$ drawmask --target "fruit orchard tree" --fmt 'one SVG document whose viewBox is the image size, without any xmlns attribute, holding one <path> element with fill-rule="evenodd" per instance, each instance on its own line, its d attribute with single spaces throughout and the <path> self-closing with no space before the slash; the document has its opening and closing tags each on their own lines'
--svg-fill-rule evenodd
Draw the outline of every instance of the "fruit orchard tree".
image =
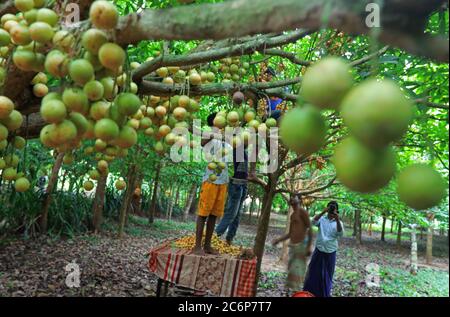
<svg viewBox="0 0 450 317">
<path fill-rule="evenodd" d="M 93 229 L 100 229 L 107 177 L 113 168 L 128 178 L 115 180 L 115 189 L 125 192 L 120 214 L 119 237 L 123 231 L 129 206 L 133 204 L 133 196 L 140 196 L 143 179 L 152 178 L 148 216 L 151 223 L 155 214 L 159 190 L 164 187 L 169 198 L 179 200 L 180 188 L 198 185 L 203 165 L 195 163 L 172 164 L 168 156 L 172 145 L 189 141 L 173 132 L 174 127 L 192 130 L 193 119 L 205 119 L 210 113 L 218 112 L 213 124 L 220 129 L 243 127 L 265 134 L 268 128 L 279 127 L 278 169 L 270 173 L 259 173 L 250 180 L 263 189 L 262 205 L 254 247 L 260 271 L 274 198 L 296 192 L 302 193 L 307 203 L 333 198 L 376 215 L 392 216 L 410 223 L 417 222 L 433 206 L 442 211 L 448 172 L 448 6 L 443 0 L 391 0 L 382 2 L 341 0 L 282 0 L 184 1 L 76 1 L 10 0 L 0 4 L 0 166 L 3 181 L 13 183 L 17 192 L 26 192 L 31 186 L 26 161 L 27 140 L 37 138 L 54 154 L 55 163 L 40 217 L 41 231 L 45 234 L 52 191 L 61 165 L 69 165 L 78 159 L 85 164 L 84 169 L 77 172 L 85 191 L 92 191 L 97 185 L 93 210 Z M 266 116 L 267 99 L 282 98 L 283 116 L 280 123 Z M 247 142 L 248 133 L 233 138 L 233 146 Z M 268 78 L 265 71 L 269 65 L 276 70 L 276 78 Z M 220 172 L 225 167 L 210 161 L 210 169 Z"/>
</svg>

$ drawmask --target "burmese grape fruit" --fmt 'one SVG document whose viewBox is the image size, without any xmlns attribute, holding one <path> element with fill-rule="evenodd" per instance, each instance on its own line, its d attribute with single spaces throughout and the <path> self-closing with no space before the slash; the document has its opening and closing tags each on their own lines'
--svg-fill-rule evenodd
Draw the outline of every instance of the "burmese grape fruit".
<svg viewBox="0 0 450 317">
<path fill-rule="evenodd" d="M 66 88 L 63 93 L 62 98 L 62 100 L 68 109 L 71 111 L 82 113 L 86 113 L 88 111 L 89 107 L 89 101 L 87 96 L 83 89 L 75 87 L 70 87 L 72 88 Z"/>
<path fill-rule="evenodd" d="M 337 109 L 346 93 L 350 90 L 353 84 L 353 80 L 350 72 L 350 68 L 346 62 L 343 59 L 334 57 L 327 57 L 309 67 L 304 76 L 302 82 L 301 96 L 308 102 L 320 108 L 326 108 Z"/>
<path fill-rule="evenodd" d="M 16 180 L 14 185 L 15 187 L 16 192 L 18 192 L 22 193 L 28 191 L 30 187 L 30 183 L 27 178 L 23 177 L 21 177 Z"/>
<path fill-rule="evenodd" d="M 342 103 L 341 113 L 345 123 L 349 128 L 353 136 L 368 146 L 373 147 L 381 147 L 386 145 L 401 138 L 406 131 L 412 119 L 413 111 L 412 103 L 408 100 L 398 86 L 393 82 L 389 80 L 378 81 L 374 79 L 365 82 L 352 89 L 344 99 Z"/>
<path fill-rule="evenodd" d="M 126 187 L 126 182 L 124 180 L 120 179 L 118 179 L 115 183 L 115 188 L 120 191 L 125 189 Z"/>
<path fill-rule="evenodd" d="M 0 119 L 4 119 L 8 117 L 14 109 L 14 103 L 8 97 L 4 96 L 0 96 Z"/>
<path fill-rule="evenodd" d="M 94 77 L 94 69 L 91 63 L 88 61 L 84 59 L 78 59 L 73 61 L 72 61 L 69 66 L 69 74 L 73 81 L 78 84 L 82 86 L 93 79 Z"/>
<path fill-rule="evenodd" d="M 23 117 L 21 113 L 17 110 L 13 110 L 7 118 L 1 119 L 0 120 L 0 124 L 4 125 L 9 131 L 14 131 L 18 129 L 22 126 L 23 121 Z"/>
<path fill-rule="evenodd" d="M 44 120 L 49 123 L 57 123 L 61 122 L 65 119 L 67 115 L 67 111 L 66 107 L 62 101 L 56 100 L 51 100 L 42 103 L 40 110 L 41 115 Z"/>
<path fill-rule="evenodd" d="M 34 0 L 14 0 L 14 4 L 18 11 L 25 12 L 30 10 L 34 8 Z"/>
<path fill-rule="evenodd" d="M 282 119 L 280 125 L 280 136 L 283 143 L 290 149 L 299 154 L 311 154 L 319 150 L 324 145 L 327 128 L 324 118 L 317 109 L 309 105 L 307 105 L 302 108 L 296 108 L 288 112 Z"/>
<path fill-rule="evenodd" d="M 99 120 L 95 125 L 95 134 L 96 138 L 98 138 L 106 142 L 110 141 L 118 137 L 119 135 L 119 128 L 117 124 L 112 120 L 108 118 L 106 118 Z"/>
<path fill-rule="evenodd" d="M 131 93 L 122 93 L 117 97 L 115 102 L 118 107 L 119 111 L 122 115 L 128 116 L 133 115 L 138 111 L 142 103 L 139 97 Z"/>
<path fill-rule="evenodd" d="M 84 182 L 83 186 L 84 190 L 88 191 L 88 192 L 93 190 L 95 185 L 94 184 L 92 181 L 88 181 Z"/>
<path fill-rule="evenodd" d="M 82 44 L 85 49 L 89 52 L 95 55 L 98 55 L 99 51 L 102 46 L 108 42 L 108 38 L 105 32 L 101 30 L 97 29 L 89 29 L 83 34 L 82 39 Z"/>
<path fill-rule="evenodd" d="M 51 27 L 48 23 L 42 22 L 35 22 L 30 26 L 29 30 L 31 39 L 36 42 L 45 44 L 48 43 L 52 42 L 54 36 L 54 32 L 52 26 Z"/>
<path fill-rule="evenodd" d="M 396 168 L 396 155 L 390 147 L 378 149 L 374 150 L 366 147 L 357 140 L 353 138 L 347 138 L 336 146 L 333 158 L 333 163 L 336 169 L 337 179 L 344 185 L 355 192 L 368 193 L 375 192 L 388 184 L 394 175 Z"/>
<path fill-rule="evenodd" d="M 437 205 L 445 198 L 447 185 L 440 174 L 429 166 L 422 164 L 415 164 L 407 167 L 399 173 L 397 184 L 397 190 L 400 200 L 410 207 L 417 210 L 423 210 L 431 208 Z"/>
<path fill-rule="evenodd" d="M 98 28 L 103 29 L 112 29 L 116 27 L 119 17 L 119 15 L 115 5 L 110 2 L 102 0 L 98 0 L 93 3 L 90 8 L 89 16 L 92 24 Z"/>
<path fill-rule="evenodd" d="M 136 130 L 131 127 L 127 126 L 123 126 L 119 133 L 119 135 L 115 140 L 115 144 L 121 148 L 130 148 L 136 144 L 137 142 L 137 135 Z"/>
<path fill-rule="evenodd" d="M 124 64 L 126 56 L 125 51 L 118 45 L 114 43 L 105 43 L 100 48 L 98 53 L 99 61 L 104 67 L 113 71 L 118 71 L 120 67 Z"/>
<path fill-rule="evenodd" d="M 84 92 L 90 101 L 97 101 L 103 98 L 104 94 L 104 87 L 101 82 L 94 80 L 92 80 L 85 84 L 84 89 L 83 87 Z"/>
</svg>

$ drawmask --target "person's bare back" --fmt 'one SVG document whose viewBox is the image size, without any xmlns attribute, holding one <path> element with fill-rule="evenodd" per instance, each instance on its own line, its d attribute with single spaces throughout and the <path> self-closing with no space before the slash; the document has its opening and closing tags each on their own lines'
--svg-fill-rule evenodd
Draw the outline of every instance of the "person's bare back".
<svg viewBox="0 0 450 317">
<path fill-rule="evenodd" d="M 299 207 L 300 208 L 295 208 L 291 216 L 290 227 L 290 239 L 291 243 L 295 244 L 304 242 L 307 232 L 310 228 L 310 223 L 309 219 L 308 214 L 303 208 Z"/>
</svg>

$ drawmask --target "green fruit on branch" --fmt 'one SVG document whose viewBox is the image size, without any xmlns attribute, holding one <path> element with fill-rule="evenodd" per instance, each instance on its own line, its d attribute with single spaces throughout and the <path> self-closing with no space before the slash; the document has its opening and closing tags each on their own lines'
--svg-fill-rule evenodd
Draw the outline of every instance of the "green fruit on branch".
<svg viewBox="0 0 450 317">
<path fill-rule="evenodd" d="M 66 54 L 58 50 L 54 50 L 47 54 L 45 61 L 45 69 L 48 73 L 57 78 L 61 78 L 66 76 L 68 73 L 68 67 L 69 61 Z"/>
<path fill-rule="evenodd" d="M 301 95 L 306 101 L 318 107 L 323 108 L 337 109 L 347 92 L 352 88 L 353 82 L 349 66 L 343 59 L 334 57 L 327 57 L 309 67 L 302 80 Z"/>
<path fill-rule="evenodd" d="M 74 158 L 72 154 L 72 153 L 68 152 L 70 153 L 66 153 L 63 157 L 63 163 L 67 165 L 69 165 L 73 163 L 74 162 Z"/>
<path fill-rule="evenodd" d="M 139 97 L 134 94 L 130 93 L 122 93 L 116 98 L 115 103 L 117 104 L 119 111 L 122 115 L 129 116 L 134 115 L 139 109 L 142 103 Z"/>
<path fill-rule="evenodd" d="M 16 169 L 12 167 L 7 167 L 9 168 L 4 169 L 2 175 L 3 180 L 8 181 L 13 181 L 15 180 L 17 175 L 17 171 Z"/>
<path fill-rule="evenodd" d="M 124 180 L 120 179 L 115 182 L 115 188 L 120 191 L 125 189 L 126 187 L 126 182 Z"/>
<path fill-rule="evenodd" d="M 54 33 L 52 26 L 51 27 L 48 23 L 42 22 L 35 22 L 30 26 L 29 31 L 31 39 L 39 43 L 46 44 L 51 43 L 55 34 Z"/>
<path fill-rule="evenodd" d="M 401 171 L 398 177 L 397 190 L 400 200 L 410 207 L 417 210 L 425 210 L 436 206 L 445 198 L 447 185 L 442 177 L 439 173 L 429 166 L 424 164 L 415 164 L 407 167 Z"/>
<path fill-rule="evenodd" d="M 34 8 L 34 0 L 14 0 L 14 4 L 18 11 L 25 12 L 30 10 Z"/>
<path fill-rule="evenodd" d="M 112 140 L 118 137 L 120 131 L 118 126 L 116 122 L 108 118 L 106 118 L 99 120 L 95 125 L 95 126 L 94 130 L 96 138 L 102 139 L 103 141 L 107 142 Z"/>
<path fill-rule="evenodd" d="M 91 63 L 88 61 L 84 59 L 79 59 L 71 62 L 69 66 L 69 74 L 73 81 L 78 84 L 82 86 L 86 84 L 88 82 L 94 79 L 94 69 Z"/>
<path fill-rule="evenodd" d="M 222 116 L 216 115 L 215 120 L 214 118 L 213 123 L 216 128 L 221 129 L 225 127 L 227 123 L 227 122 L 226 118 Z"/>
<path fill-rule="evenodd" d="M 348 138 L 337 145 L 333 157 L 333 161 L 337 174 L 337 179 L 348 188 L 354 191 L 364 193 L 370 193 L 375 192 L 388 184 L 394 175 L 396 168 L 396 158 L 392 148 L 388 147 L 374 150 L 366 147 L 354 138 Z"/>
<path fill-rule="evenodd" d="M 0 96 L 0 119 L 6 119 L 11 113 L 14 109 L 14 103 L 8 97 L 4 96 Z"/>
<path fill-rule="evenodd" d="M 412 119 L 413 113 L 412 103 L 408 100 L 398 86 L 393 82 L 389 80 L 384 80 L 380 82 L 375 80 L 369 80 L 352 89 L 344 99 L 342 103 L 341 113 L 345 123 L 349 128 L 351 133 L 362 142 L 368 146 L 373 147 L 381 147 L 386 145 L 401 138 L 406 131 Z"/>
<path fill-rule="evenodd" d="M 28 179 L 24 177 L 21 177 L 16 180 L 14 185 L 15 187 L 16 192 L 20 192 L 21 193 L 25 192 L 29 190 L 31 185 Z"/>
<path fill-rule="evenodd" d="M 81 137 L 85 135 L 85 134 L 88 130 L 89 126 L 89 122 L 88 121 L 83 114 L 75 112 L 73 112 L 69 114 L 69 120 L 76 126 L 77 130 L 77 136 Z"/>
<path fill-rule="evenodd" d="M 48 123 L 59 123 L 63 121 L 66 117 L 67 115 L 67 110 L 65 105 L 62 101 L 56 100 L 52 100 L 42 103 L 40 110 L 41 115 L 44 120 Z"/>
<path fill-rule="evenodd" d="M 98 55 L 101 47 L 108 42 L 108 38 L 106 33 L 104 31 L 97 29 L 90 29 L 83 33 L 82 40 L 82 44 L 85 49 L 89 52 L 94 55 Z"/>
<path fill-rule="evenodd" d="M 115 141 L 115 144 L 121 148 L 128 149 L 126 148 L 130 148 L 133 146 L 137 143 L 138 137 L 136 131 L 136 130 L 131 127 L 127 126 L 123 126 L 121 130 L 120 131 L 119 135 Z"/>
<path fill-rule="evenodd" d="M 73 87 L 71 88 L 66 88 L 63 93 L 62 100 L 66 106 L 68 110 L 85 114 L 89 111 L 89 102 L 88 97 L 82 88 Z M 44 100 L 42 103 L 44 104 Z"/>
<path fill-rule="evenodd" d="M 26 141 L 23 137 L 17 136 L 13 138 L 13 144 L 14 148 L 20 150 L 26 147 Z"/>
<path fill-rule="evenodd" d="M 0 47 L 7 46 L 11 43 L 11 37 L 9 33 L 5 30 L 0 28 Z"/>
<path fill-rule="evenodd" d="M 8 130 L 4 125 L 0 123 L 0 142 L 6 141 L 7 138 L 9 134 Z"/>
<path fill-rule="evenodd" d="M 17 110 L 13 110 L 7 118 L 0 118 L 0 124 L 4 125 L 10 132 L 14 131 L 18 129 L 22 126 L 23 122 L 23 118 L 22 114 L 18 111 Z"/>
<path fill-rule="evenodd" d="M 84 190 L 89 192 L 93 190 L 95 186 L 93 182 L 91 181 L 87 181 L 85 182 L 84 182 L 83 186 Z"/>
<path fill-rule="evenodd" d="M 316 108 L 307 105 L 302 108 L 295 108 L 284 115 L 280 124 L 280 134 L 282 142 L 288 148 L 299 154 L 311 154 L 319 150 L 325 143 L 325 139 L 327 128 L 324 118 Z"/>
<path fill-rule="evenodd" d="M 36 20 L 39 22 L 43 22 L 49 24 L 51 27 L 55 27 L 58 23 L 59 19 L 59 17 L 56 12 L 50 9 L 46 8 L 42 8 L 37 11 L 37 13 Z"/>
<path fill-rule="evenodd" d="M 90 101 L 97 101 L 103 98 L 104 94 L 104 86 L 99 81 L 93 80 L 94 81 L 89 81 L 83 88 L 84 92 Z"/>
</svg>

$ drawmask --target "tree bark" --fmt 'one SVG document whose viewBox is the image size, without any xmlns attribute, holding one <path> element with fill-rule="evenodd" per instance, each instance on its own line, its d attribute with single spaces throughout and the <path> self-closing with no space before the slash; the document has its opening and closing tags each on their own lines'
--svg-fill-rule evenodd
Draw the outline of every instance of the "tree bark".
<svg viewBox="0 0 450 317">
<path fill-rule="evenodd" d="M 385 216 L 383 216 L 382 226 L 381 237 L 381 241 L 385 242 L 385 233 L 386 223 L 387 217 Z"/>
<path fill-rule="evenodd" d="M 190 40 L 235 38 L 255 34 L 279 32 L 303 28 L 314 30 L 324 28 L 338 29 L 350 35 L 370 34 L 373 28 L 368 25 L 366 19 L 370 16 L 366 6 L 373 1 L 337 0 L 333 1 L 325 0 L 312 0 L 308 1 L 298 0 L 236 0 L 213 4 L 205 4 L 190 6 L 183 6 L 161 10 L 147 10 L 121 18 L 117 31 L 117 41 L 122 44 L 132 44 L 145 40 Z M 449 58 L 448 39 L 423 34 L 429 15 L 443 5 L 445 0 L 412 1 L 408 0 L 385 1 L 379 16 L 381 20 L 381 27 L 378 40 L 382 43 L 403 49 L 412 54 L 424 56 L 439 61 L 447 62 Z"/>
<path fill-rule="evenodd" d="M 160 161 L 157 166 L 155 178 L 151 204 L 149 212 L 149 217 L 148 219 L 150 224 L 154 223 L 154 219 L 156 211 L 157 195 L 160 179 L 160 173 L 162 165 L 162 162 Z"/>
<path fill-rule="evenodd" d="M 272 205 L 275 194 L 277 181 L 277 177 L 273 174 L 269 174 L 269 179 L 263 200 L 261 212 L 258 223 L 257 231 L 255 239 L 254 249 L 254 253 L 257 258 L 256 276 L 255 291 L 255 295 L 256 293 L 257 285 L 259 281 L 262 261 L 264 253 L 266 239 L 269 226 L 271 212 L 272 210 Z"/>
<path fill-rule="evenodd" d="M 395 220 L 395 217 L 392 217 L 391 222 L 390 232 L 392 235 L 393 232 Z"/>
<path fill-rule="evenodd" d="M 433 226 L 430 224 L 427 231 L 426 253 L 426 262 L 428 265 L 432 264 L 433 259 L 433 255 L 432 251 L 433 247 Z"/>
<path fill-rule="evenodd" d="M 129 169 L 128 175 L 127 179 L 129 180 L 129 186 L 127 186 L 127 187 L 123 201 L 120 212 L 119 219 L 118 237 L 120 240 L 123 236 L 124 229 L 126 221 L 128 210 L 130 206 L 131 200 L 135 190 L 134 186 L 132 186 L 136 181 L 136 167 L 135 165 L 131 165 Z"/>
<path fill-rule="evenodd" d="M 401 221 L 398 222 L 398 226 L 397 237 L 396 245 L 399 249 L 401 246 L 402 230 L 402 225 Z"/>
<path fill-rule="evenodd" d="M 417 245 L 416 232 L 416 227 L 417 226 L 413 225 L 411 227 L 411 260 L 410 273 L 414 275 L 417 275 L 418 267 Z M 402 224 L 398 225 L 401 226 L 401 225 Z"/>
<path fill-rule="evenodd" d="M 361 245 L 362 243 L 362 228 L 361 215 L 361 211 L 362 210 L 358 209 L 356 210 L 355 211 L 355 221 L 356 235 L 355 233 L 356 238 L 356 242 Z"/>
<path fill-rule="evenodd" d="M 186 222 L 188 218 L 189 212 L 190 209 L 195 197 L 197 190 L 197 184 L 195 183 L 193 183 L 189 192 L 189 195 L 184 209 L 183 216 L 183 221 Z"/>
<path fill-rule="evenodd" d="M 249 224 L 251 224 L 253 211 L 256 201 L 257 200 L 253 197 L 252 196 L 251 202 L 249 208 Z"/>
<path fill-rule="evenodd" d="M 58 175 L 60 169 L 63 161 L 64 153 L 58 153 L 52 171 L 47 188 L 45 193 L 46 195 L 44 200 L 40 217 L 40 233 L 45 234 L 48 228 L 48 214 L 50 206 L 52 199 L 53 190 L 57 187 Z"/>
<path fill-rule="evenodd" d="M 103 218 L 103 214 L 105 194 L 106 185 L 107 179 L 107 175 L 102 175 L 98 181 L 95 195 L 93 205 L 93 225 L 94 233 L 97 233 L 101 231 L 101 226 Z"/>
</svg>

